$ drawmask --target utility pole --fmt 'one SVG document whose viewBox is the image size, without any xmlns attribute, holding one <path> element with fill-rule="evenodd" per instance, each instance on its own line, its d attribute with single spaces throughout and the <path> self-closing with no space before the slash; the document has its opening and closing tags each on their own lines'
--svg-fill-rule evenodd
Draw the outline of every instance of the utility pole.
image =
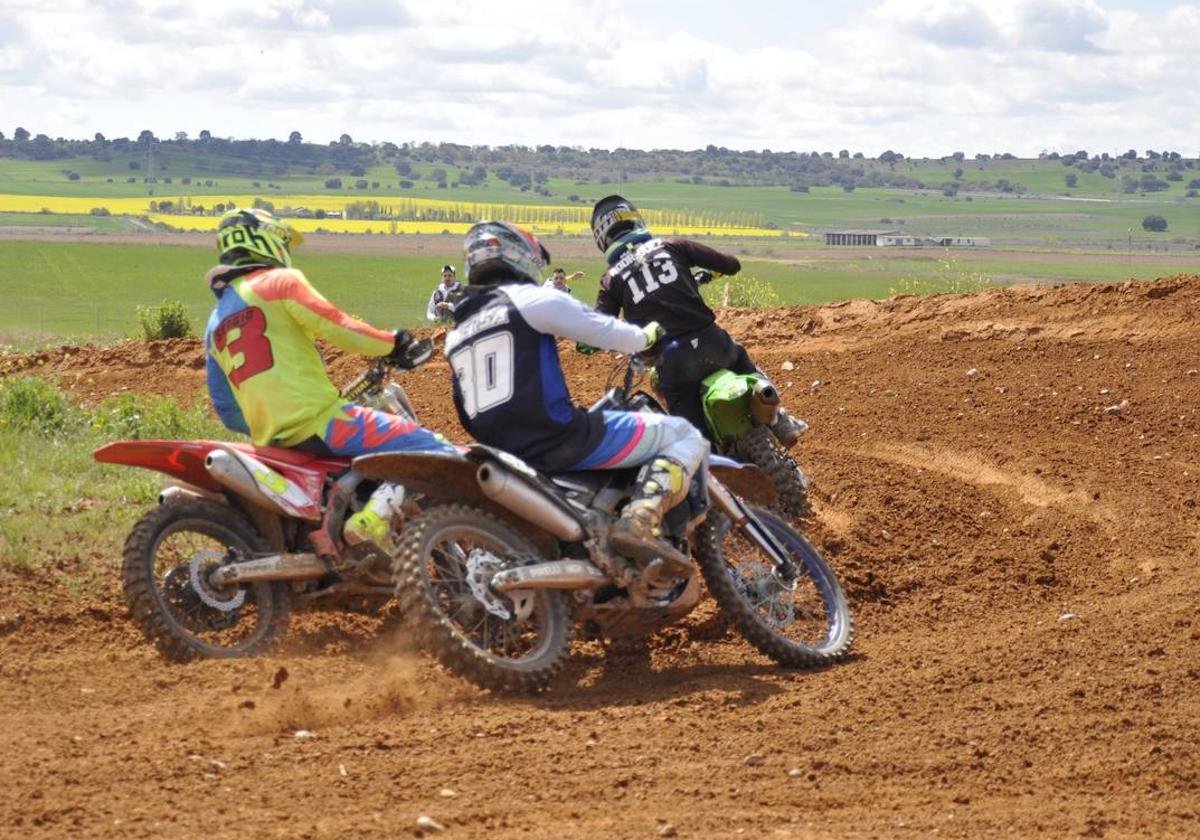
<svg viewBox="0 0 1200 840">
<path fill-rule="evenodd" d="M 1128 257 L 1128 264 L 1131 265 L 1132 263 L 1132 227 L 1127 229 L 1128 237 L 1128 249 L 1127 253 Z"/>
</svg>

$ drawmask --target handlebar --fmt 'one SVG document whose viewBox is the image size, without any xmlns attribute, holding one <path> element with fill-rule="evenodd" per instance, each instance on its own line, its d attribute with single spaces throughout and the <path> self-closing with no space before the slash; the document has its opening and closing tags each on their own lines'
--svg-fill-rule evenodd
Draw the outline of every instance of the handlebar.
<svg viewBox="0 0 1200 840">
<path fill-rule="evenodd" d="M 432 339 L 424 338 L 412 344 L 402 360 L 398 361 L 389 361 L 387 357 L 379 357 L 368 366 L 366 370 L 348 384 L 341 392 L 342 399 L 353 402 L 358 400 L 381 384 L 387 375 L 389 368 L 399 370 L 413 370 L 429 361 L 435 351 Z"/>
</svg>

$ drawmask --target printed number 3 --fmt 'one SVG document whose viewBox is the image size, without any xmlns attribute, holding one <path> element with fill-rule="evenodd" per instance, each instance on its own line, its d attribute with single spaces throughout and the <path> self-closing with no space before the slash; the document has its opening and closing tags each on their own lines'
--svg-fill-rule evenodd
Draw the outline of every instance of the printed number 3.
<svg viewBox="0 0 1200 840">
<path fill-rule="evenodd" d="M 631 271 L 624 276 L 631 293 L 632 303 L 636 304 L 643 300 L 647 294 L 651 294 L 663 285 L 667 285 L 674 282 L 678 276 L 677 270 L 672 260 L 659 261 L 661 262 L 641 265 L 641 272 L 645 282 L 645 293 L 640 289 L 636 280 Z"/>
<path fill-rule="evenodd" d="M 509 401 L 514 395 L 513 336 L 507 331 L 490 336 L 456 352 L 450 360 L 458 380 L 466 415 L 472 418 L 483 412 Z"/>
<path fill-rule="evenodd" d="M 265 337 L 266 321 L 263 312 L 257 307 L 250 307 L 231 315 L 222 321 L 213 334 L 214 344 L 218 351 L 228 350 L 232 357 L 242 353 L 242 362 L 227 373 L 230 382 L 237 387 L 248 378 L 272 368 L 274 363 L 270 341 Z M 239 329 L 238 338 L 228 342 L 228 333 L 234 329 Z"/>
</svg>

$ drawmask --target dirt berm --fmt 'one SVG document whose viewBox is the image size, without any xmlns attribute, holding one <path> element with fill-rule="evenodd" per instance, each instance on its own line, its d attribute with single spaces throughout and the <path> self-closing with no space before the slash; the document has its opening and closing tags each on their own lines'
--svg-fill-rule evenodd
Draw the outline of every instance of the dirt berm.
<svg viewBox="0 0 1200 840">
<path fill-rule="evenodd" d="M 13 837 L 404 837 L 427 815 L 454 837 L 1135 837 L 1200 837 L 1200 580 L 1196 499 L 1200 484 L 1200 277 L 1173 277 L 1150 283 L 1066 286 L 726 314 L 723 319 L 783 388 L 788 405 L 812 424 L 797 452 L 814 479 L 820 523 L 814 535 L 845 580 L 858 617 L 854 658 L 816 674 L 781 672 L 712 622 L 696 620 L 654 638 L 647 658 L 581 644 L 555 690 L 536 699 L 492 698 L 457 682 L 364 620 L 309 619 L 280 653 L 256 661 L 165 666 L 129 626 L 114 587 L 107 600 L 78 603 L 59 591 L 0 639 L 0 834 Z M 80 349 L 0 359 L 8 372 L 35 366 L 89 399 L 131 388 L 195 399 L 203 380 L 199 345 L 191 341 Z M 408 377 L 425 422 L 459 438 L 443 362 Z M 609 360 L 564 354 L 570 384 L 580 402 L 599 395 Z M 333 370 L 348 379 L 358 362 L 338 357 Z M 119 546 L 98 547 L 115 571 Z"/>
</svg>

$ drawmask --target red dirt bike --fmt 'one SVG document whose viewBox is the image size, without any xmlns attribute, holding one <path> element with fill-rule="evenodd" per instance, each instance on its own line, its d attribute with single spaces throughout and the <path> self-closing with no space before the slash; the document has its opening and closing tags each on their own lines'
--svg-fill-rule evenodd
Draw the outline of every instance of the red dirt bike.
<svg viewBox="0 0 1200 840">
<path fill-rule="evenodd" d="M 96 461 L 153 469 L 171 476 L 155 507 L 136 523 L 124 545 L 122 575 L 124 594 L 137 625 L 165 658 L 175 662 L 254 655 L 270 647 L 286 632 L 291 611 L 322 601 L 334 607 L 382 607 L 394 593 L 389 558 L 370 543 L 351 546 L 341 538 L 344 520 L 362 506 L 379 483 L 351 469 L 350 458 L 323 457 L 296 450 L 217 441 L 128 440 L 111 443 L 94 451 Z M 388 366 L 381 358 L 342 391 L 343 398 L 416 421 L 416 413 L 402 387 L 388 378 Z M 412 370 L 429 360 L 434 348 L 427 338 L 417 344 L 397 369 Z"/>
</svg>

